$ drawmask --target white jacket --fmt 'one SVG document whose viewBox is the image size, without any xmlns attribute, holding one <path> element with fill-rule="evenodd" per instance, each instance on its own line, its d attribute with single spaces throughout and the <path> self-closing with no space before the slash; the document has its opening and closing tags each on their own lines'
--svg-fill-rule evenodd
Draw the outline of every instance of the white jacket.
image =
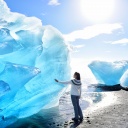
<svg viewBox="0 0 128 128">
<path fill-rule="evenodd" d="M 71 95 L 80 96 L 81 96 L 81 85 L 82 85 L 80 80 L 72 79 L 74 80 L 66 81 L 58 81 L 59 83 L 64 84 L 71 84 L 71 93 L 70 91 Z"/>
</svg>

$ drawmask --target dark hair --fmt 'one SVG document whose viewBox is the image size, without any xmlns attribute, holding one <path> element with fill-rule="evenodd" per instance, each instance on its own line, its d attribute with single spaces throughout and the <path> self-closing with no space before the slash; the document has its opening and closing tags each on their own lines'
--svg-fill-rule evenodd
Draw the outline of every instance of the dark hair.
<svg viewBox="0 0 128 128">
<path fill-rule="evenodd" d="M 80 75 L 80 73 L 76 72 L 73 74 L 75 75 L 77 80 L 81 80 Z"/>
</svg>

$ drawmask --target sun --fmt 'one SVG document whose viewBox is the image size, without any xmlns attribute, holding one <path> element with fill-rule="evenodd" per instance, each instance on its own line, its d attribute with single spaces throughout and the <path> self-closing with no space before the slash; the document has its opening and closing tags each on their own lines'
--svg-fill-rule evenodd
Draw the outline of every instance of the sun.
<svg viewBox="0 0 128 128">
<path fill-rule="evenodd" d="M 81 7 L 81 11 L 84 17 L 92 22 L 103 22 L 109 19 L 113 14 L 115 6 L 115 0 L 83 0 L 79 1 L 82 3 L 80 3 Z"/>
</svg>

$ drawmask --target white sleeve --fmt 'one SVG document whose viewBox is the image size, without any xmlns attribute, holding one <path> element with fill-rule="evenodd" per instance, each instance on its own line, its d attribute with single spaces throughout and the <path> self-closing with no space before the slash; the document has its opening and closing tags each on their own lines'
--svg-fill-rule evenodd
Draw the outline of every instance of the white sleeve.
<svg viewBox="0 0 128 128">
<path fill-rule="evenodd" d="M 58 81 L 58 83 L 65 84 L 71 84 L 71 80 L 69 81 Z"/>
</svg>

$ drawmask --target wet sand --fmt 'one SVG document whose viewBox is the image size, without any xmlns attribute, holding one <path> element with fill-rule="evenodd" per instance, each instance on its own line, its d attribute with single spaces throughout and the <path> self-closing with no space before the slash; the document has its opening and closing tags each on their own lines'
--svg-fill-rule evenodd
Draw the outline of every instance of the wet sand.
<svg viewBox="0 0 128 128">
<path fill-rule="evenodd" d="M 76 127 L 79 128 L 128 128 L 128 92 L 123 90 L 119 90 L 121 91 L 112 92 L 110 93 L 114 93 L 115 97 L 116 95 L 116 102 L 114 102 L 115 99 L 111 99 L 113 100 L 114 103 L 108 106 L 101 107 L 100 105 L 100 108 L 97 104 L 95 107 L 99 108 L 97 109 L 96 110 L 92 112 L 88 111 L 84 112 L 85 114 L 84 120 L 81 124 Z M 74 128 L 77 126 L 73 125 L 69 125 L 71 126 L 66 126 L 70 128 Z"/>
</svg>

